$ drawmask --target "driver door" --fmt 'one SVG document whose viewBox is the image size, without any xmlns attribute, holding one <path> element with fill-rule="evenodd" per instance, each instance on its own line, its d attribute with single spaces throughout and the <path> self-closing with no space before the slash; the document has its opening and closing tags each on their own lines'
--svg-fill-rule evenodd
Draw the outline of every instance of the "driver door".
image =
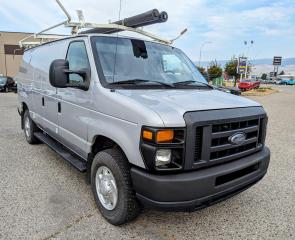
<svg viewBox="0 0 295 240">
<path fill-rule="evenodd" d="M 87 157 L 86 149 L 87 143 L 88 117 L 89 111 L 88 109 L 91 103 L 91 97 L 90 90 L 85 91 L 77 88 L 58 88 L 58 98 L 60 99 L 58 103 L 58 118 L 60 133 L 62 141 L 66 146 L 77 154 L 84 158 Z M 69 42 L 66 59 L 69 63 L 69 69 L 72 70 L 90 69 L 88 54 L 85 42 L 83 38 Z M 69 74 L 69 83 L 83 83 L 83 78 L 76 74 Z"/>
</svg>

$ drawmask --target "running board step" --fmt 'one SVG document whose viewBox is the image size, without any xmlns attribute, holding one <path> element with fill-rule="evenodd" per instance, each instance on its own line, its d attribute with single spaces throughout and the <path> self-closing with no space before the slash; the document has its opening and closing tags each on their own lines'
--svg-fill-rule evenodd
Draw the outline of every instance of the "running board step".
<svg viewBox="0 0 295 240">
<path fill-rule="evenodd" d="M 34 132 L 34 136 L 42 142 L 46 144 L 53 150 L 69 163 L 81 172 L 85 172 L 86 170 L 86 162 L 82 159 L 73 153 L 72 153 L 68 150 L 61 144 L 53 139 L 45 133 L 40 132 L 36 132 L 35 134 Z"/>
</svg>

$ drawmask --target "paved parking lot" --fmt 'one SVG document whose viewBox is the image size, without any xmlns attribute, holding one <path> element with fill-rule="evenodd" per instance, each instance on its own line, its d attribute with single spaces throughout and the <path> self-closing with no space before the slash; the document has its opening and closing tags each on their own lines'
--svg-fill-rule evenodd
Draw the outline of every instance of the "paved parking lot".
<svg viewBox="0 0 295 240">
<path fill-rule="evenodd" d="M 279 86 L 279 93 L 263 97 L 251 97 L 263 104 L 269 115 L 267 143 L 272 152 L 271 161 L 269 171 L 265 178 L 255 186 L 235 197 L 206 209 L 192 213 L 168 213 L 145 209 L 136 221 L 121 227 L 110 226 L 101 216 L 96 208 L 89 185 L 85 184 L 84 175 L 76 171 L 45 145 L 28 145 L 20 128 L 20 119 L 16 110 L 17 102 L 17 95 L 13 93 L 0 93 L 0 223 L 0 239 L 134 239 L 290 239 L 295 239 L 295 87 Z"/>
</svg>

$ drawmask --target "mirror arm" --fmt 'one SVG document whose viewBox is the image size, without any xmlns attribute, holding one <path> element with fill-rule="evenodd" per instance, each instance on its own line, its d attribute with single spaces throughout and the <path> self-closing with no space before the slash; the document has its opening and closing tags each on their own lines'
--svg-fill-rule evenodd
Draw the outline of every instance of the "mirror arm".
<svg viewBox="0 0 295 240">
<path fill-rule="evenodd" d="M 66 69 L 63 71 L 67 74 L 77 74 L 83 77 L 86 77 L 87 75 L 88 74 L 84 71 L 75 71 Z"/>
<path fill-rule="evenodd" d="M 88 74 L 87 71 L 80 70 L 74 71 L 75 70 L 64 69 L 63 72 L 69 75 L 70 74 L 77 74 L 84 78 L 84 79 L 88 78 Z M 85 84 L 67 84 L 67 87 L 76 88 L 81 89 L 87 91 L 89 86 L 85 86 Z"/>
<path fill-rule="evenodd" d="M 87 89 L 89 88 L 83 85 L 77 84 L 78 85 L 72 84 L 67 84 L 67 87 L 80 89 L 85 91 L 89 90 Z"/>
</svg>

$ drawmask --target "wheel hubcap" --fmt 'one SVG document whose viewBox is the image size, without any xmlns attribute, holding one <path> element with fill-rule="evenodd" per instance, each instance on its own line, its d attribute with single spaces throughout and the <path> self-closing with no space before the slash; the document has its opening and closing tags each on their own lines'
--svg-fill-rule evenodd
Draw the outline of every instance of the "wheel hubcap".
<svg viewBox="0 0 295 240">
<path fill-rule="evenodd" d="M 100 166 L 102 167 L 99 167 L 96 173 L 96 179 L 95 177 L 96 185 L 96 190 L 100 201 L 104 208 L 108 210 L 113 210 L 116 206 L 118 198 L 118 192 L 117 188 L 116 181 L 110 169 L 104 166 Z"/>
<path fill-rule="evenodd" d="M 28 117 L 26 117 L 24 125 L 25 131 L 26 136 L 29 137 L 30 137 L 30 122 Z"/>
</svg>

